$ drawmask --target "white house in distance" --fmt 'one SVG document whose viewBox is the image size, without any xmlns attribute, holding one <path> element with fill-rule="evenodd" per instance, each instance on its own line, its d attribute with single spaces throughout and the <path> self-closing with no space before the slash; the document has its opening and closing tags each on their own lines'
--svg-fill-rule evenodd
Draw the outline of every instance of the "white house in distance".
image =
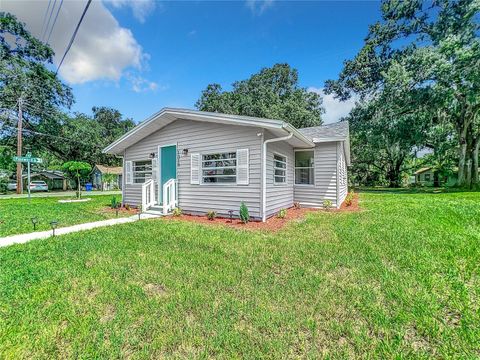
<svg viewBox="0 0 480 360">
<path fill-rule="evenodd" d="M 264 221 L 282 209 L 292 207 L 295 201 L 306 207 L 320 207 L 327 198 L 335 207 L 339 207 L 347 195 L 347 167 L 350 163 L 350 149 L 348 123 L 344 122 L 309 128 L 297 129 L 284 121 L 173 108 L 165 108 L 138 125 L 106 148 L 103 152 L 123 157 L 123 203 L 141 207 L 143 211 L 162 211 L 166 213 L 179 206 L 184 213 L 203 214 L 213 209 L 221 216 L 228 216 L 231 210 L 237 217 L 242 200 L 247 205 L 252 218 Z"/>
</svg>

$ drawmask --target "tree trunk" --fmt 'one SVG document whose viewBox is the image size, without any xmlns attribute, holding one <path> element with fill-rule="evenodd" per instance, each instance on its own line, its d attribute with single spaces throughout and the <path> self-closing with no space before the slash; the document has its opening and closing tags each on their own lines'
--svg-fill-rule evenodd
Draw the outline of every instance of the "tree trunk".
<svg viewBox="0 0 480 360">
<path fill-rule="evenodd" d="M 479 161 L 480 137 L 479 138 L 478 136 L 475 140 L 472 153 L 472 174 L 471 187 L 475 189 L 478 189 L 479 185 L 479 175 L 478 171 Z"/>
<path fill-rule="evenodd" d="M 467 148 L 467 144 L 465 139 L 463 138 L 460 143 L 460 152 L 459 156 L 458 173 L 457 185 L 460 186 L 466 186 L 466 175 L 465 170 L 466 164 Z"/>
<path fill-rule="evenodd" d="M 466 167 L 466 171 L 465 169 L 466 175 L 466 185 L 469 189 L 471 187 L 472 175 L 472 162 L 470 158 L 467 160 Z"/>
</svg>

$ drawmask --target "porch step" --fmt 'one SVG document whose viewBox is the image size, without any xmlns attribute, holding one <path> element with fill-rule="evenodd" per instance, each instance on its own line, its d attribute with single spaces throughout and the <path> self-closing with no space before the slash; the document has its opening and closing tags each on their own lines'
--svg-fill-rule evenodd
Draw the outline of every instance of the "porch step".
<svg viewBox="0 0 480 360">
<path fill-rule="evenodd" d="M 153 215 L 164 216 L 163 211 L 163 207 L 157 205 L 153 205 L 155 206 L 151 206 L 148 210 L 147 209 L 144 213 Z M 165 215 L 169 215 L 171 213 L 169 213 Z"/>
</svg>

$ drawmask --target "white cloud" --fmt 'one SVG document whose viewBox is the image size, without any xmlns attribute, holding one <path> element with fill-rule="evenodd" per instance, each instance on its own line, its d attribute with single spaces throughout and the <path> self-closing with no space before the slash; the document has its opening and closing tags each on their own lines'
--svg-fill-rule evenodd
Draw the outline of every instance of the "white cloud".
<svg viewBox="0 0 480 360">
<path fill-rule="evenodd" d="M 150 81 L 138 75 L 133 74 L 131 73 L 127 73 L 126 76 L 127 80 L 130 82 L 133 91 L 138 93 L 143 92 L 160 90 L 161 91 L 168 89 L 168 86 L 164 85 L 160 86 L 158 83 Z"/>
<path fill-rule="evenodd" d="M 148 56 L 134 37 L 130 30 L 121 26 L 109 10 L 99 1 L 93 1 L 90 6 L 73 44 L 60 70 L 60 74 L 69 84 L 78 84 L 98 80 L 108 80 L 119 81 L 127 69 L 140 71 L 145 67 L 145 63 Z M 64 1 L 49 42 L 55 53 L 54 62 L 57 66 L 63 55 L 84 8 L 86 2 L 74 1 Z M 38 38 L 42 38 L 43 18 L 48 5 L 47 1 L 34 1 L 30 2 L 3 0 L 2 5 L 2 10 L 10 12 L 26 23 L 27 29 Z M 55 8 L 52 19 L 56 12 L 58 8 Z M 56 6 L 61 3 L 57 1 Z"/>
<path fill-rule="evenodd" d="M 343 102 L 336 99 L 334 97 L 332 94 L 328 95 L 323 93 L 323 88 L 308 87 L 308 91 L 316 93 L 322 96 L 323 100 L 323 105 L 326 112 L 322 116 L 325 124 L 337 122 L 343 117 L 347 116 L 352 108 L 355 106 L 356 99 L 352 97 L 348 100 Z"/>
<path fill-rule="evenodd" d="M 263 14 L 267 9 L 273 6 L 274 2 L 274 0 L 246 0 L 245 5 L 249 8 L 253 15 L 259 16 Z"/>
<path fill-rule="evenodd" d="M 153 0 L 103 0 L 107 3 L 112 4 L 113 7 L 118 8 L 128 7 L 131 8 L 133 14 L 136 19 L 142 23 L 144 23 L 148 15 L 153 12 L 156 6 L 156 2 Z"/>
</svg>

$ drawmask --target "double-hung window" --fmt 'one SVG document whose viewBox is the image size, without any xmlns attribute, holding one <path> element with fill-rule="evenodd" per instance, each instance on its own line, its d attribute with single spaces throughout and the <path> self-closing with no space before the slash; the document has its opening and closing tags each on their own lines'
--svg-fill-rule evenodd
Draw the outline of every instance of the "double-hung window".
<svg viewBox="0 0 480 360">
<path fill-rule="evenodd" d="M 295 185 L 314 185 L 314 151 L 304 151 L 295 151 Z"/>
<path fill-rule="evenodd" d="M 225 153 L 203 154 L 202 157 L 202 183 L 206 184 L 211 183 L 217 184 L 222 183 L 236 183 L 237 179 L 237 152 L 226 152 Z"/>
<path fill-rule="evenodd" d="M 152 178 L 152 161 L 150 160 L 147 160 L 143 161 L 134 161 L 133 164 L 133 182 L 136 183 L 145 183 L 147 180 Z"/>
<path fill-rule="evenodd" d="M 285 156 L 278 154 L 274 154 L 273 164 L 274 174 L 274 184 L 286 184 L 286 175 L 287 163 L 287 159 Z"/>
</svg>

